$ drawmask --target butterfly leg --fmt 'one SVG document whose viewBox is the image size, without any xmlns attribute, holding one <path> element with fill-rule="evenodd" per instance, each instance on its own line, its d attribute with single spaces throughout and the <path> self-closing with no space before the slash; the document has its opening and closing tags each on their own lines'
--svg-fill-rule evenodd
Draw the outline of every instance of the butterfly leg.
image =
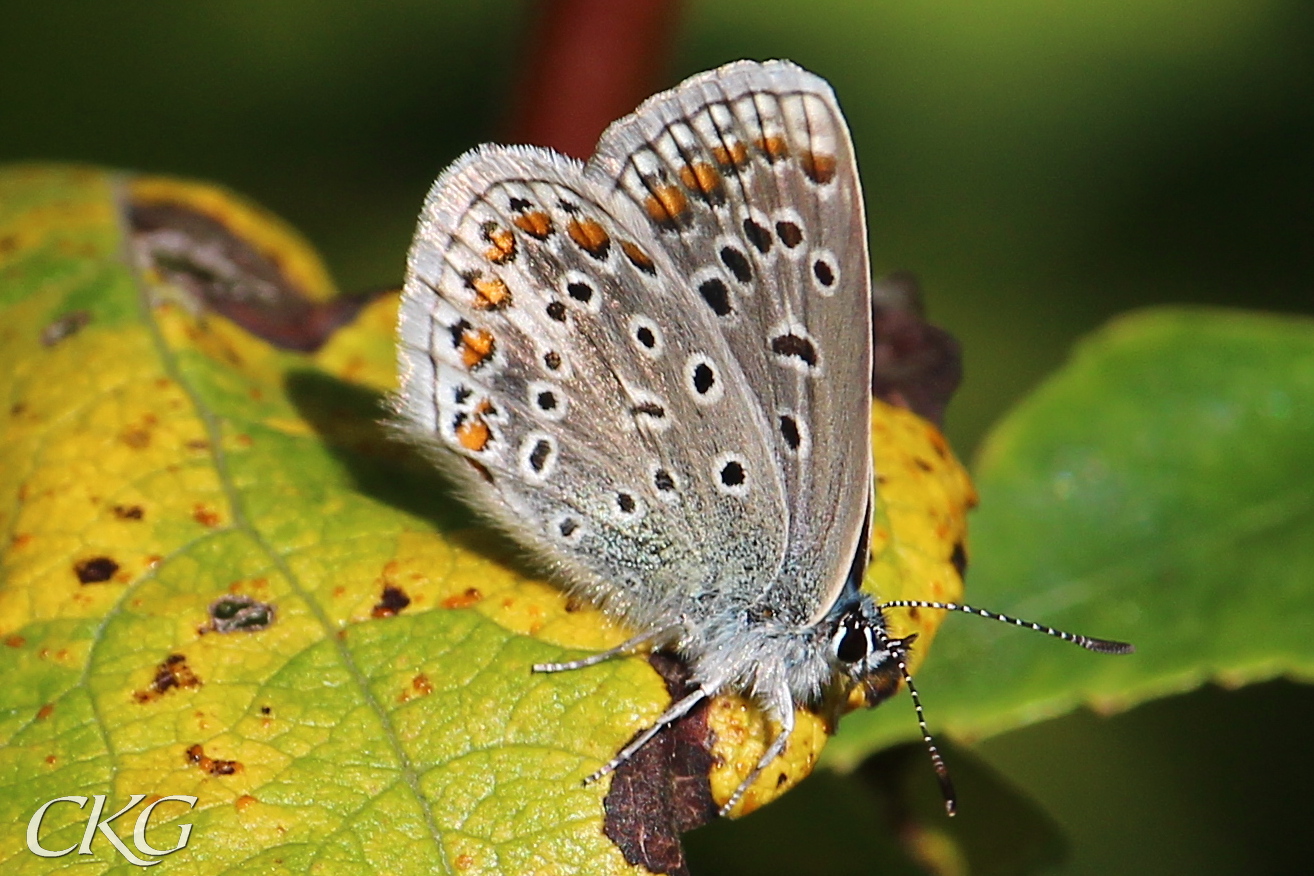
<svg viewBox="0 0 1314 876">
<path fill-rule="evenodd" d="M 584 780 L 584 784 L 591 784 L 616 769 L 646 744 L 659 732 L 685 715 L 703 700 L 713 695 L 717 691 L 707 687 L 699 687 L 673 704 L 649 727 L 637 736 L 611 760 Z"/>
<path fill-rule="evenodd" d="M 534 672 L 546 673 L 567 671 L 584 668 L 602 663 L 617 657 L 629 656 L 649 648 L 656 642 L 666 641 L 674 637 L 679 631 L 679 627 L 671 627 L 648 632 L 632 638 L 611 649 L 576 660 L 566 662 L 534 664 L 532 668 Z"/>
<path fill-rule="evenodd" d="M 750 774 L 742 781 L 719 811 L 720 817 L 727 817 L 742 798 L 749 788 L 772 762 L 783 753 L 795 726 L 795 714 L 791 697 L 786 690 L 783 702 L 783 707 L 769 710 L 777 713 L 780 729 Z"/>
</svg>

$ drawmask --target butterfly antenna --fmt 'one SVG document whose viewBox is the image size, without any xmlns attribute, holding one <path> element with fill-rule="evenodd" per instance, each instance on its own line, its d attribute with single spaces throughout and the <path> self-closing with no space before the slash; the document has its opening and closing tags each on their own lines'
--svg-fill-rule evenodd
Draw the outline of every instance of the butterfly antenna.
<svg viewBox="0 0 1314 876">
<path fill-rule="evenodd" d="M 918 692 L 906 663 L 907 646 L 916 634 L 900 640 L 890 640 L 903 680 L 911 696 L 920 730 L 940 786 L 947 815 L 953 817 L 956 813 L 956 793 L 945 761 L 930 733 Z"/>
<path fill-rule="evenodd" d="M 1077 645 L 1091 651 L 1108 654 L 1128 654 L 1134 652 L 1134 646 L 1128 643 L 1089 637 L 1060 630 L 1043 625 L 963 604 L 916 600 L 894 600 L 881 603 L 876 607 L 882 610 L 889 608 L 925 608 L 964 612 L 1030 629 Z"/>
</svg>

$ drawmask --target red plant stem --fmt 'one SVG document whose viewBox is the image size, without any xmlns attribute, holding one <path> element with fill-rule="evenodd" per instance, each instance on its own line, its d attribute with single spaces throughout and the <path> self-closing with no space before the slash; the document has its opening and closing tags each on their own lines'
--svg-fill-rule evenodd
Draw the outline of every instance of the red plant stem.
<svg viewBox="0 0 1314 876">
<path fill-rule="evenodd" d="M 509 133 L 513 141 L 551 147 L 573 157 L 587 158 L 606 125 L 633 110 L 638 103 L 655 91 L 665 63 L 678 14 L 679 0 L 542 0 L 530 38 L 529 59 L 522 72 Z"/>
</svg>

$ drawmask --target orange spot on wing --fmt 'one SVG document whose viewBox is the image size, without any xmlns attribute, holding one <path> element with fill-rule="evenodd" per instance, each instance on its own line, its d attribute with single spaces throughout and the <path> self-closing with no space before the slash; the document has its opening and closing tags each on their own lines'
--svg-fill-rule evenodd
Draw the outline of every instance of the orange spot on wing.
<svg viewBox="0 0 1314 876">
<path fill-rule="evenodd" d="M 483 417 L 476 414 L 474 415 L 466 415 L 455 428 L 456 437 L 463 447 L 471 451 L 480 452 L 484 450 L 491 439 L 491 429 Z"/>
<path fill-rule="evenodd" d="M 531 211 L 518 216 L 513 220 L 513 224 L 522 231 L 535 239 L 542 240 L 546 238 L 552 233 L 553 229 L 550 217 L 544 211 Z"/>
<path fill-rule="evenodd" d="M 635 243 L 622 240 L 620 245 L 622 250 L 634 267 L 650 275 L 655 274 L 655 265 L 647 253 Z"/>
<path fill-rule="evenodd" d="M 675 227 L 682 218 L 686 216 L 689 210 L 688 200 L 681 189 L 672 185 L 658 185 L 644 202 L 645 209 L 653 221 L 665 227 Z"/>
<path fill-rule="evenodd" d="M 492 223 L 486 223 L 483 229 L 483 237 L 491 245 L 485 252 L 485 257 L 495 264 L 502 265 L 514 259 L 516 254 L 516 245 L 514 236 L 510 230 Z"/>
<path fill-rule="evenodd" d="M 583 219 L 572 219 L 567 226 L 567 232 L 570 238 L 582 249 L 596 258 L 605 258 L 610 248 L 610 237 L 599 223 L 594 220 L 587 218 Z"/>
<path fill-rule="evenodd" d="M 679 171 L 680 179 L 686 187 L 700 194 L 706 198 L 712 198 L 720 196 L 723 192 L 723 181 L 718 171 L 709 164 L 701 162 L 681 167 Z"/>
<path fill-rule="evenodd" d="M 834 178 L 837 167 L 837 159 L 832 155 L 807 151 L 800 158 L 800 164 L 804 172 L 814 183 L 821 184 L 829 183 Z"/>
<path fill-rule="evenodd" d="M 776 136 L 766 136 L 756 139 L 755 145 L 771 162 L 787 157 L 789 153 L 788 144 L 784 138 Z"/>
<path fill-rule="evenodd" d="M 747 147 L 741 142 L 736 141 L 728 146 L 720 146 L 712 148 L 711 152 L 714 160 L 723 168 L 742 167 L 750 161 Z"/>
<path fill-rule="evenodd" d="M 495 347 L 495 342 L 492 333 L 484 329 L 466 328 L 460 334 L 460 346 L 463 363 L 467 369 L 472 369 L 481 365 L 490 358 Z"/>
<path fill-rule="evenodd" d="M 477 273 L 466 278 L 466 285 L 475 293 L 474 307 L 478 310 L 499 310 L 508 306 L 511 302 L 511 293 L 504 281 L 495 276 L 484 276 Z"/>
</svg>

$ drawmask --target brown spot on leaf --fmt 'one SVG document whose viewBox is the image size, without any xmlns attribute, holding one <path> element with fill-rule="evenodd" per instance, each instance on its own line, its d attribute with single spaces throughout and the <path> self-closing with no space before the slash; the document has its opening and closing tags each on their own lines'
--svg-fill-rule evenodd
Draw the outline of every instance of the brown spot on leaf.
<svg viewBox="0 0 1314 876">
<path fill-rule="evenodd" d="M 200 524 L 209 528 L 212 528 L 218 525 L 220 521 L 220 517 L 217 512 L 202 504 L 199 503 L 194 506 L 192 516 L 195 521 Z"/>
<path fill-rule="evenodd" d="M 259 801 L 253 796 L 245 793 L 234 800 L 234 805 L 238 812 L 244 812 Z"/>
<path fill-rule="evenodd" d="M 339 326 L 351 321 L 362 307 L 378 294 L 336 297 L 326 301 L 315 300 L 286 269 L 277 255 L 217 217 L 188 204 L 138 201 L 129 205 L 132 242 L 140 263 L 154 269 L 164 280 L 187 291 L 199 303 L 233 321 L 254 334 L 282 348 L 310 352 L 319 348 Z"/>
<path fill-rule="evenodd" d="M 44 720 L 50 717 L 53 713 L 55 708 L 53 704 L 45 704 L 40 708 L 36 714 L 37 720 Z"/>
<path fill-rule="evenodd" d="M 968 564 L 968 560 L 964 544 L 960 540 L 954 544 L 950 558 L 951 563 L 957 572 L 960 578 L 965 578 L 965 574 Z"/>
<path fill-rule="evenodd" d="M 67 338 L 77 333 L 91 321 L 91 314 L 85 310 L 75 310 L 53 321 L 42 330 L 40 339 L 42 344 L 47 347 L 52 347 Z"/>
<path fill-rule="evenodd" d="M 155 674 L 150 683 L 145 689 L 134 692 L 133 697 L 137 703 L 146 703 L 156 700 L 169 691 L 175 689 L 187 689 L 199 687 L 202 683 L 187 664 L 185 654 L 175 653 L 170 655 L 156 667 Z"/>
<path fill-rule="evenodd" d="M 49 765 L 53 765 L 57 763 L 58 759 L 56 755 L 50 754 L 45 759 L 45 763 Z"/>
<path fill-rule="evenodd" d="M 707 701 L 703 702 L 681 720 L 666 728 L 615 771 L 605 802 L 604 832 L 631 865 L 641 865 L 656 873 L 680 874 L 689 872 L 678 835 L 708 822 L 717 814 L 707 777 L 713 765 L 710 731 L 707 725 Z M 673 700 L 690 691 L 688 670 L 678 659 L 656 652 L 648 660 L 664 679 Z"/>
<path fill-rule="evenodd" d="M 470 868 L 476 862 L 472 855 L 463 853 L 455 858 L 454 865 L 457 870 L 465 870 Z"/>
<path fill-rule="evenodd" d="M 206 451 L 210 449 L 209 441 L 205 439 L 192 439 L 187 441 L 186 441 L 184 445 L 186 449 L 200 451 Z"/>
<path fill-rule="evenodd" d="M 4 644 L 11 648 L 21 648 L 27 643 L 23 636 L 16 634 L 12 634 L 4 639 Z"/>
<path fill-rule="evenodd" d="M 483 596 L 477 588 L 471 587 L 465 590 L 461 593 L 450 596 L 443 600 L 442 606 L 449 609 L 468 608 L 476 604 L 482 600 Z"/>
<path fill-rule="evenodd" d="M 200 632 L 211 631 L 222 634 L 237 632 L 257 632 L 266 629 L 273 624 L 276 614 L 275 606 L 244 595 L 228 595 L 215 600 L 210 604 L 208 611 L 210 620 Z"/>
<path fill-rule="evenodd" d="M 144 515 L 144 509 L 139 505 L 116 505 L 111 509 L 117 519 L 128 521 L 138 521 L 143 519 Z"/>
<path fill-rule="evenodd" d="M 226 760 L 211 758 L 205 754 L 202 745 L 196 744 L 189 747 L 186 752 L 187 761 L 198 766 L 201 770 L 212 776 L 231 775 L 244 771 L 244 765 L 236 760 Z"/>
<path fill-rule="evenodd" d="M 151 439 L 151 434 L 149 430 L 141 427 L 131 427 L 120 433 L 119 440 L 124 444 L 130 448 L 139 450 L 149 446 Z"/>
<path fill-rule="evenodd" d="M 426 674 L 420 672 L 412 680 L 412 687 L 419 695 L 427 695 L 432 693 L 434 689 L 432 683 Z"/>
<path fill-rule="evenodd" d="M 32 535 L 28 533 L 16 533 L 12 538 L 12 545 L 14 549 L 20 549 L 29 544 L 32 540 Z"/>
<path fill-rule="evenodd" d="M 410 604 L 411 600 L 403 590 L 393 585 L 384 585 L 380 601 L 372 608 L 372 617 L 377 618 L 385 618 L 394 616 L 403 610 Z"/>
<path fill-rule="evenodd" d="M 74 571 L 80 583 L 85 584 L 101 583 L 111 580 L 120 567 L 118 563 L 109 557 L 99 556 L 78 561 L 74 566 Z"/>
</svg>

